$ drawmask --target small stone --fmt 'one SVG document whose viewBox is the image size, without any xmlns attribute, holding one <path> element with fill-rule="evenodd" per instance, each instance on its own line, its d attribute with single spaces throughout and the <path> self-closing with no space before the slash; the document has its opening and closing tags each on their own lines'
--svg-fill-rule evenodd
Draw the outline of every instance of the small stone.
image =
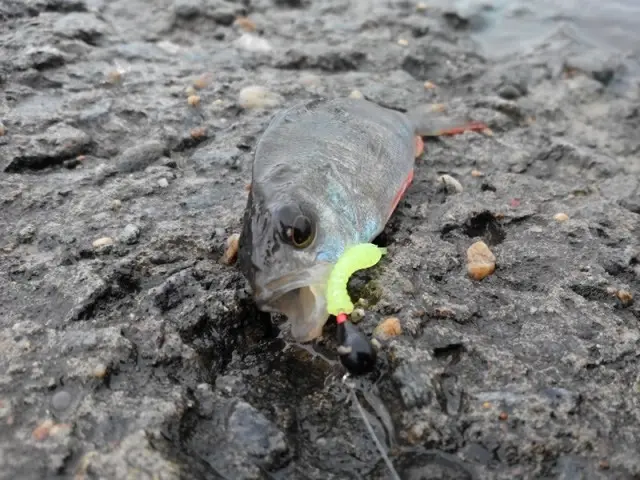
<svg viewBox="0 0 640 480">
<path fill-rule="evenodd" d="M 49 435 L 53 437 L 60 437 L 67 436 L 70 434 L 71 430 L 71 425 L 69 424 L 57 424 L 53 426 L 52 426 L 49 432 Z"/>
<path fill-rule="evenodd" d="M 360 308 L 355 308 L 350 315 L 350 321 L 355 324 L 359 322 L 364 318 L 365 314 L 365 313 L 364 309 Z"/>
<path fill-rule="evenodd" d="M 159 179 L 158 178 L 157 184 L 162 188 L 167 188 L 169 185 L 169 183 L 167 179 L 163 177 Z"/>
<path fill-rule="evenodd" d="M 234 23 L 236 25 L 246 32 L 254 32 L 256 29 L 256 25 L 253 21 L 246 17 L 237 17 Z"/>
<path fill-rule="evenodd" d="M 197 107 L 199 105 L 200 101 L 200 97 L 197 95 L 190 95 L 187 100 L 188 104 L 193 107 Z"/>
<path fill-rule="evenodd" d="M 197 93 L 195 86 L 191 85 L 187 87 L 186 86 L 185 91 L 186 95 L 189 97 L 196 95 Z"/>
<path fill-rule="evenodd" d="M 395 336 L 401 335 L 402 331 L 400 320 L 396 317 L 388 317 L 379 324 L 374 330 L 373 335 L 380 340 L 385 340 Z"/>
<path fill-rule="evenodd" d="M 126 225 L 121 233 L 119 240 L 124 243 L 129 244 L 135 244 L 138 240 L 140 233 L 140 229 L 137 225 L 131 224 Z"/>
<path fill-rule="evenodd" d="M 71 394 L 63 390 L 63 391 L 56 392 L 52 398 L 52 407 L 56 410 L 66 410 L 70 406 L 72 399 Z"/>
<path fill-rule="evenodd" d="M 349 94 L 349 98 L 356 99 L 360 99 L 364 98 L 363 94 L 358 90 L 354 90 Z"/>
<path fill-rule="evenodd" d="M 111 84 L 117 84 L 121 82 L 122 80 L 122 72 L 119 70 L 115 69 L 115 70 L 108 71 L 106 75 L 107 79 L 107 82 Z"/>
<path fill-rule="evenodd" d="M 106 247 L 112 246 L 114 244 L 114 240 L 112 238 L 108 237 L 102 237 L 95 240 L 94 240 L 92 244 L 94 248 L 99 249 Z"/>
<path fill-rule="evenodd" d="M 431 105 L 431 109 L 434 113 L 435 112 L 441 113 L 446 111 L 446 107 L 444 104 L 440 103 L 441 104 L 433 104 Z"/>
<path fill-rule="evenodd" d="M 190 135 L 192 138 L 197 140 L 202 139 L 207 136 L 207 132 L 205 127 L 196 127 L 190 131 Z"/>
<path fill-rule="evenodd" d="M 281 102 L 278 96 L 264 87 L 255 85 L 253 86 L 249 86 L 242 89 L 239 94 L 239 105 L 243 108 L 247 109 L 256 108 L 263 108 L 276 107 Z"/>
<path fill-rule="evenodd" d="M 49 435 L 51 429 L 54 425 L 54 422 L 49 419 L 44 421 L 33 430 L 32 435 L 35 440 L 40 441 L 44 441 Z"/>
<path fill-rule="evenodd" d="M 471 176 L 476 177 L 480 177 L 484 176 L 484 174 L 478 170 L 475 170 L 475 169 L 471 171 Z"/>
<path fill-rule="evenodd" d="M 134 145 L 128 148 L 121 153 L 117 161 L 117 167 L 120 172 L 125 173 L 131 173 L 136 171 L 143 170 L 154 163 L 163 156 L 166 146 L 164 142 L 157 140 L 149 140 Z"/>
<path fill-rule="evenodd" d="M 508 418 L 508 414 L 504 411 L 499 414 L 499 419 L 503 421 L 506 421 Z"/>
<path fill-rule="evenodd" d="M 111 209 L 115 211 L 119 210 L 122 206 L 122 202 L 118 199 L 114 199 L 111 203 Z"/>
<path fill-rule="evenodd" d="M 270 43 L 264 38 L 255 35 L 250 33 L 244 33 L 235 42 L 238 47 L 242 49 L 250 52 L 259 53 L 266 53 L 271 51 L 272 47 Z"/>
<path fill-rule="evenodd" d="M 424 84 L 424 88 L 425 90 L 434 89 L 436 88 L 435 84 L 429 81 L 426 81 Z"/>
<path fill-rule="evenodd" d="M 105 378 L 108 372 L 108 368 L 105 364 L 99 363 L 101 364 L 96 365 L 92 372 L 92 375 L 97 378 Z"/>
<path fill-rule="evenodd" d="M 0 136 L 4 136 L 6 133 L 6 128 L 2 122 L 0 122 Z"/>
<path fill-rule="evenodd" d="M 468 263 L 467 268 L 469 276 L 476 280 L 481 280 L 491 274 L 495 271 L 496 263 L 495 257 L 486 244 L 482 241 L 478 241 L 470 246 L 467 251 L 467 259 Z"/>
<path fill-rule="evenodd" d="M 492 404 L 490 402 L 486 401 L 484 402 L 483 402 L 482 406 L 483 408 L 488 409 L 492 407 Z"/>
<path fill-rule="evenodd" d="M 460 182 L 456 179 L 450 175 L 444 174 L 438 178 L 439 183 L 443 183 L 446 193 L 462 193 L 464 189 Z"/>
<path fill-rule="evenodd" d="M 193 86 L 197 89 L 201 89 L 205 88 L 211 83 L 212 79 L 212 75 L 210 74 L 203 74 L 193 82 Z M 194 93 L 195 95 L 195 90 Z"/>
<path fill-rule="evenodd" d="M 405 47 L 409 45 L 409 44 L 408 40 L 401 38 L 397 40 L 398 45 Z"/>
<path fill-rule="evenodd" d="M 610 465 L 608 461 L 606 460 L 601 460 L 599 463 L 599 468 L 603 470 L 608 470 L 610 467 Z"/>
<path fill-rule="evenodd" d="M 419 2 L 416 6 L 416 10 L 419 12 L 423 12 L 427 10 L 428 7 L 426 3 L 422 2 Z"/>
<path fill-rule="evenodd" d="M 240 236 L 237 232 L 228 237 L 226 244 L 226 248 L 221 260 L 223 264 L 230 265 L 234 264 L 236 260 L 239 247 L 239 240 Z"/>
<path fill-rule="evenodd" d="M 482 128 L 482 133 L 487 136 L 492 137 L 494 136 L 494 132 L 489 128 L 488 127 L 483 129 Z"/>
<path fill-rule="evenodd" d="M 616 293 L 617 298 L 621 301 L 621 303 L 625 306 L 631 305 L 633 302 L 633 296 L 629 291 L 623 290 L 618 290 Z"/>
<path fill-rule="evenodd" d="M 553 219 L 559 222 L 563 222 L 567 220 L 569 218 L 567 214 L 563 213 L 558 213 L 553 216 Z"/>
</svg>

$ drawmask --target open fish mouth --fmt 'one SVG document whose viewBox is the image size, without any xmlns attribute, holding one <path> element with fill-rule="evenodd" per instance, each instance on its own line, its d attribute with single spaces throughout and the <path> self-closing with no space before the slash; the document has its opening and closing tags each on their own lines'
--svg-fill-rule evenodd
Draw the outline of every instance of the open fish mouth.
<svg viewBox="0 0 640 480">
<path fill-rule="evenodd" d="M 261 310 L 285 315 L 291 324 L 291 334 L 297 342 L 308 342 L 320 336 L 323 328 L 329 316 L 327 311 L 326 292 L 327 281 L 333 265 L 326 263 L 321 263 L 312 267 L 269 281 L 263 286 L 258 287 L 256 293 L 256 303 Z"/>
</svg>

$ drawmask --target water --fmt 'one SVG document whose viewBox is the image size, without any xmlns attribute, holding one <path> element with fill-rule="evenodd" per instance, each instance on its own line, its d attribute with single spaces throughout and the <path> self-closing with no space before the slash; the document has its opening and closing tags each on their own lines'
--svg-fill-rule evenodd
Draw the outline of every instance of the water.
<svg viewBox="0 0 640 480">
<path fill-rule="evenodd" d="M 453 2 L 446 0 L 432 0 L 429 4 L 454 10 L 464 17 L 470 18 L 474 37 L 483 48 L 487 56 L 498 57 L 519 51 L 530 50 L 563 36 L 568 37 L 589 47 L 594 47 L 624 55 L 640 56 L 640 0 L 531 0 L 527 1 L 511 0 L 457 0 Z"/>
</svg>

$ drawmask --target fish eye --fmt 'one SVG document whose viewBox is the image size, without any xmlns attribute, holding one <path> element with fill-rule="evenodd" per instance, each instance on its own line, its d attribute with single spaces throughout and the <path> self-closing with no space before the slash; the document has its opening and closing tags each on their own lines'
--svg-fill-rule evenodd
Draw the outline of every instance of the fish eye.
<svg viewBox="0 0 640 480">
<path fill-rule="evenodd" d="M 312 222 L 306 215 L 298 215 L 291 224 L 286 229 L 286 233 L 287 237 L 296 248 L 305 248 L 311 244 L 314 238 L 314 231 Z"/>
<path fill-rule="evenodd" d="M 315 228 L 315 224 L 312 216 L 303 211 L 302 206 L 293 206 L 289 205 L 281 208 L 278 214 L 282 238 L 288 243 L 298 249 L 303 249 L 309 246 L 314 241 L 316 233 Z"/>
</svg>

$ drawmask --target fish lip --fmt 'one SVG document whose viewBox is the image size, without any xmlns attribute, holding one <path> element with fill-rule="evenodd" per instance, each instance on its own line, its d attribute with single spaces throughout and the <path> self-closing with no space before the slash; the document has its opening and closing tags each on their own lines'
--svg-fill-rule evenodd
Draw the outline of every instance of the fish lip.
<svg viewBox="0 0 640 480">
<path fill-rule="evenodd" d="M 325 262 L 321 262 L 309 268 L 300 269 L 289 274 L 272 279 L 256 289 L 255 303 L 263 310 L 270 310 L 269 304 L 277 300 L 284 295 L 290 292 L 298 289 L 315 285 L 326 285 L 327 280 L 333 265 Z"/>
</svg>

